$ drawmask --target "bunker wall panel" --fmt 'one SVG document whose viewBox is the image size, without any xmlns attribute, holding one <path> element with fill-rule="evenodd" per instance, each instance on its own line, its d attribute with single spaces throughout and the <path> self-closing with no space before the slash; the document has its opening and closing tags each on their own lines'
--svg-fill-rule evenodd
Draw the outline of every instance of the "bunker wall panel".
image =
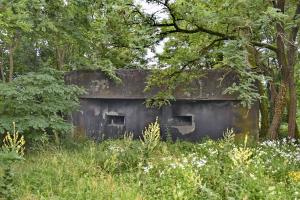
<svg viewBox="0 0 300 200">
<path fill-rule="evenodd" d="M 208 70 L 204 72 L 205 76 L 196 80 L 192 81 L 188 87 L 177 87 L 175 94 L 176 101 L 169 106 L 165 106 L 159 109 L 147 109 L 144 103 L 147 98 L 152 96 L 158 91 L 158 87 L 147 93 L 143 91 L 146 85 L 147 78 L 150 73 L 150 70 L 117 70 L 116 73 L 122 81 L 121 83 L 114 82 L 105 76 L 105 74 L 99 71 L 76 71 L 68 73 L 65 77 L 66 83 L 77 85 L 86 89 L 87 93 L 81 96 L 81 106 L 78 112 L 73 113 L 72 118 L 73 123 L 76 127 L 76 131 L 81 133 L 85 132 L 87 136 L 98 141 L 109 138 L 119 138 L 126 132 L 130 132 L 134 133 L 134 138 L 140 138 L 143 130 L 150 123 L 155 121 L 158 116 L 164 140 L 170 135 L 174 141 L 178 139 L 193 141 L 198 141 L 207 136 L 214 139 L 221 138 L 225 130 L 233 128 L 236 133 L 249 133 L 254 136 L 258 136 L 259 113 L 258 104 L 253 105 L 251 109 L 243 108 L 238 100 L 238 94 L 224 94 L 224 91 L 228 86 L 238 82 L 238 78 L 234 73 L 228 72 Z"/>
<path fill-rule="evenodd" d="M 154 121 L 155 121 L 156 117 L 160 117 L 160 110 L 152 109 L 147 109 L 144 104 L 144 100 L 128 100 L 102 99 L 83 99 L 81 102 L 81 107 L 79 112 L 75 113 L 75 120 L 73 121 L 74 125 L 85 131 L 87 136 L 96 140 L 101 140 L 111 138 L 118 138 L 122 137 L 125 132 L 131 132 L 134 134 L 134 138 L 140 138 L 142 132 L 145 126 Z"/>
<path fill-rule="evenodd" d="M 238 102 L 232 101 L 199 101 L 191 102 L 181 101 L 177 101 L 168 108 L 164 108 L 163 117 L 163 122 L 164 132 L 170 132 L 173 140 L 180 139 L 188 140 L 193 141 L 197 141 L 207 136 L 214 139 L 222 137 L 225 130 L 232 128 L 238 132 L 242 131 L 240 127 L 235 127 L 233 122 L 236 115 L 233 113 L 237 112 L 236 106 L 238 105 Z"/>
</svg>

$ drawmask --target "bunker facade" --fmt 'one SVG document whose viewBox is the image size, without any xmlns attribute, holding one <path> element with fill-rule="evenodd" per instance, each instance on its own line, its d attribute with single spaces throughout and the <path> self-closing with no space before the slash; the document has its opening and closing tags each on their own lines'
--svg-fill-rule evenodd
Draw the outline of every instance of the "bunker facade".
<svg viewBox="0 0 300 200">
<path fill-rule="evenodd" d="M 117 138 L 122 136 L 126 132 L 132 132 L 135 138 L 139 138 L 147 125 L 152 122 L 158 117 L 161 128 L 162 138 L 170 137 L 174 140 L 179 139 L 193 141 L 198 141 L 204 137 L 209 137 L 213 139 L 221 138 L 226 129 L 233 129 L 237 134 L 242 133 L 258 134 L 258 120 L 259 116 L 258 105 L 253 105 L 251 109 L 243 108 L 240 103 L 236 95 L 223 94 L 224 90 L 234 82 L 238 81 L 234 74 L 215 71 L 206 71 L 203 77 L 190 83 L 189 86 L 184 88 L 178 87 L 175 93 L 176 100 L 169 105 L 158 108 L 147 108 L 145 105 L 145 100 L 153 95 L 155 91 L 145 93 L 146 80 L 150 72 L 143 70 L 118 70 L 116 73 L 121 80 L 121 84 L 111 80 L 99 71 L 74 71 L 66 74 L 65 79 L 68 84 L 74 84 L 86 89 L 86 93 L 80 97 L 80 110 L 72 114 L 72 121 L 76 128 L 76 132 L 85 134 L 89 137 L 99 141 L 108 138 Z M 222 81 L 219 79 L 223 77 Z"/>
</svg>

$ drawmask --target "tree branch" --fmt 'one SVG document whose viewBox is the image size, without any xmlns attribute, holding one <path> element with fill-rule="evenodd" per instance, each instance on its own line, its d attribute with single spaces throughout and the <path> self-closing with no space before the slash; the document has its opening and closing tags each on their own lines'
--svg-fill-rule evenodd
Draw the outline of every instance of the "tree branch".
<svg viewBox="0 0 300 200">
<path fill-rule="evenodd" d="M 257 47 L 259 47 L 266 48 L 275 52 L 277 51 L 277 48 L 274 46 L 266 43 L 262 43 L 254 41 L 251 41 L 251 44 Z"/>
<path fill-rule="evenodd" d="M 165 8 L 168 12 L 170 14 L 172 22 L 168 23 L 157 23 L 153 15 L 151 15 L 150 19 L 148 16 L 148 20 L 151 21 L 151 25 L 155 27 L 173 27 L 174 29 L 161 32 L 160 34 L 161 38 L 163 38 L 170 34 L 177 33 L 193 34 L 198 33 L 205 33 L 210 35 L 219 37 L 213 43 L 224 40 L 237 40 L 238 38 L 237 36 L 231 35 L 230 35 L 216 31 L 197 25 L 195 25 L 196 29 L 184 29 L 180 27 L 177 23 L 179 21 L 184 19 L 178 19 L 175 14 L 169 3 L 169 0 L 165 0 L 164 2 L 158 1 L 154 1 L 157 3 L 165 7 Z M 275 52 L 277 52 L 277 48 L 271 44 L 263 43 L 256 41 L 251 41 L 251 44 L 257 47 L 265 48 Z M 140 14 L 143 15 L 141 11 L 136 11 Z M 214 45 L 212 44 L 211 44 L 207 46 Z"/>
<path fill-rule="evenodd" d="M 296 40 L 297 35 L 299 30 L 299 24 L 297 24 L 294 28 L 293 26 L 291 33 L 289 37 L 289 42 L 293 42 L 293 44 Z M 294 22 L 295 21 L 300 13 L 300 2 L 298 2 L 296 9 L 295 14 L 293 18 Z"/>
<path fill-rule="evenodd" d="M 166 31 L 161 33 L 162 37 L 163 36 L 174 33 L 185 33 L 189 34 L 198 33 L 208 33 L 206 34 L 222 37 L 217 40 L 235 40 L 239 38 L 235 36 L 232 36 L 217 32 L 203 28 L 198 28 L 200 29 L 190 30 L 184 30 L 182 29 Z M 256 41 L 251 41 L 251 44 L 255 46 L 265 48 L 275 52 L 277 51 L 277 48 L 274 46 L 270 44 L 258 42 Z"/>
</svg>

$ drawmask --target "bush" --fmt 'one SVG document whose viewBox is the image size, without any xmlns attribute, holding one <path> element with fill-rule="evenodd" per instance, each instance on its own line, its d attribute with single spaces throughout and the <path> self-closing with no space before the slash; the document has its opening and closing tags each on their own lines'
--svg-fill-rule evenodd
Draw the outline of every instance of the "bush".
<svg viewBox="0 0 300 200">
<path fill-rule="evenodd" d="M 9 83 L 0 83 L 0 134 L 5 132 L 11 130 L 11 125 L 13 121 L 16 122 L 18 130 L 28 137 L 38 137 L 42 132 L 53 133 L 55 132 L 60 133 L 65 133 L 70 130 L 71 126 L 65 119 L 67 114 L 70 114 L 73 110 L 77 108 L 79 102 L 78 97 L 83 91 L 75 86 L 69 85 L 65 85 L 63 77 L 63 73 L 52 69 L 45 69 L 39 72 L 33 72 L 19 76 Z"/>
</svg>

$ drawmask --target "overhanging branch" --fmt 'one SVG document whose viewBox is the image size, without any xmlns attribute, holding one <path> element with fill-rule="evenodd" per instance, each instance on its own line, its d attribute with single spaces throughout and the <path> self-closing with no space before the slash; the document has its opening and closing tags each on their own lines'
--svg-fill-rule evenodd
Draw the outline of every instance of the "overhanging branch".
<svg viewBox="0 0 300 200">
<path fill-rule="evenodd" d="M 251 41 L 251 43 L 253 46 L 265 48 L 271 50 L 275 52 L 277 51 L 277 48 L 274 46 L 266 43 L 262 43 L 254 41 Z"/>
<path fill-rule="evenodd" d="M 204 26 L 194 25 L 195 29 L 185 29 L 181 27 L 178 23 L 178 22 L 184 20 L 182 19 L 177 17 L 176 14 L 169 3 L 169 0 L 166 0 L 162 2 L 160 1 L 154 1 L 157 3 L 165 7 L 165 8 L 170 15 L 171 19 L 170 18 L 171 22 L 161 23 L 156 21 L 155 17 L 152 14 L 150 18 L 148 16 L 148 22 L 150 22 L 152 26 L 157 27 L 167 27 L 174 28 L 171 30 L 167 30 L 160 33 L 161 38 L 160 40 L 170 34 L 177 33 L 191 34 L 200 33 L 205 33 L 209 35 L 215 36 L 219 37 L 213 42 L 212 46 L 215 42 L 219 41 L 224 40 L 222 41 L 229 40 L 235 40 L 239 39 L 239 37 L 234 35 L 230 35 L 203 27 Z M 268 49 L 272 51 L 277 52 L 277 48 L 274 46 L 270 44 L 257 41 L 250 41 L 250 43 L 254 46 L 263 48 Z M 145 17 L 139 10 L 135 7 L 139 14 L 143 15 Z M 208 45 L 209 46 L 212 44 Z"/>
</svg>

